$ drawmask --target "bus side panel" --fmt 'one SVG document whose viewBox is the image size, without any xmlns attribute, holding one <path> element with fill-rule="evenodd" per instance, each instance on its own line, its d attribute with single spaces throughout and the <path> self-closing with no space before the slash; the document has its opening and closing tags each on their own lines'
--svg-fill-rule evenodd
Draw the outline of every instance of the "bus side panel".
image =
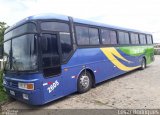
<svg viewBox="0 0 160 115">
<path fill-rule="evenodd" d="M 113 76 L 114 77 L 118 75 L 122 74 L 135 69 L 140 67 L 140 57 L 142 57 L 143 53 L 136 56 L 135 54 L 138 54 L 133 52 L 135 49 L 136 48 L 128 47 L 107 47 L 105 48 L 100 48 L 103 53 L 106 57 L 106 61 L 107 59 L 114 65 L 114 69 L 113 67 L 111 68 L 115 70 L 116 75 L 115 73 Z M 141 51 L 139 47 L 138 51 L 139 53 L 139 49 Z"/>
<path fill-rule="evenodd" d="M 45 76 L 42 84 L 44 94 L 44 98 L 46 104 L 47 103 L 58 98 L 62 97 L 63 95 L 62 79 L 62 76 L 61 75 L 57 76 L 53 76 L 46 78 Z"/>
<path fill-rule="evenodd" d="M 115 47 L 108 48 L 104 48 L 104 51 L 103 50 L 103 48 L 89 48 L 77 49 L 74 54 L 69 61 L 69 62 L 63 65 L 62 66 L 62 71 L 63 71 L 61 76 L 62 78 L 62 86 L 63 96 L 71 93 L 77 91 L 77 80 L 79 75 L 83 69 L 87 68 L 91 69 L 95 76 L 96 82 L 97 83 L 117 76 L 140 67 L 140 60 L 144 54 L 145 48 L 139 46 L 136 46 L 132 47 L 121 47 L 113 48 Z M 115 52 L 115 50 L 118 54 L 118 56 Z M 107 53 L 105 53 L 106 50 Z M 110 53 L 110 55 L 107 54 Z"/>
<path fill-rule="evenodd" d="M 62 65 L 62 70 L 63 84 L 64 90 L 63 88 L 64 95 L 70 94 L 71 93 L 77 91 L 77 80 L 81 72 L 86 68 L 90 68 L 93 72 L 96 71 L 100 73 L 102 73 L 97 76 L 97 80 L 95 81 L 101 81 L 103 80 L 105 76 L 104 72 L 105 68 L 101 65 L 103 65 L 105 56 L 102 54 L 99 48 L 90 48 L 86 49 L 87 48 L 83 49 L 77 49 L 74 54 L 71 58 L 67 64 Z"/>
<path fill-rule="evenodd" d="M 146 50 L 146 58 L 147 64 L 149 64 L 154 61 L 154 47 L 152 46 L 148 46 Z"/>
<path fill-rule="evenodd" d="M 62 77 L 63 81 L 62 79 L 63 85 L 63 90 L 62 88 L 63 94 L 63 95 L 67 95 L 77 91 L 77 82 L 78 74 L 82 69 L 84 67 L 80 66 L 75 66 L 73 67 L 66 67 L 62 69 L 63 72 Z"/>
</svg>

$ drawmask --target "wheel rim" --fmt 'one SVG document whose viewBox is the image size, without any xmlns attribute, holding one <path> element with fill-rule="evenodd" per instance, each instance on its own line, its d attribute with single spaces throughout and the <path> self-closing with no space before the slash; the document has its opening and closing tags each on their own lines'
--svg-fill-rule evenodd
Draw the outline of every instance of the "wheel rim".
<svg viewBox="0 0 160 115">
<path fill-rule="evenodd" d="M 88 88 L 89 84 L 90 80 L 89 82 L 89 77 L 86 75 L 82 75 L 84 76 L 81 76 L 80 80 L 80 84 L 83 89 L 84 89 Z"/>
</svg>

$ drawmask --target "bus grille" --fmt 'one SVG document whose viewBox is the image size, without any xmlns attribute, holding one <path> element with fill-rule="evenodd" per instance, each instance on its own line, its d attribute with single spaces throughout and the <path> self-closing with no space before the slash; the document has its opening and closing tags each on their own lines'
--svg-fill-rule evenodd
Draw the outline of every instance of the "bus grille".
<svg viewBox="0 0 160 115">
<path fill-rule="evenodd" d="M 14 81 L 7 81 L 7 85 L 11 87 L 16 87 L 17 88 L 18 87 L 18 83 Z"/>
</svg>

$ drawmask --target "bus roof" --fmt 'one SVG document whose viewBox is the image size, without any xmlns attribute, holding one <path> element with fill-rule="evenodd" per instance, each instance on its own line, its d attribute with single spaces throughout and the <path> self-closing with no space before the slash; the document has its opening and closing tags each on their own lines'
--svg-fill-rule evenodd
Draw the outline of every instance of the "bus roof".
<svg viewBox="0 0 160 115">
<path fill-rule="evenodd" d="M 51 13 L 44 13 L 46 14 L 41 14 L 30 16 L 22 20 L 10 27 L 5 31 L 5 33 L 9 31 L 18 26 L 19 26 L 28 21 L 35 20 L 40 20 L 47 19 L 45 20 L 53 19 L 62 20 L 69 21 L 69 20 L 68 16 L 64 15 L 62 15 Z M 95 22 L 87 20 L 75 18 L 73 18 L 73 20 L 74 22 L 83 24 L 95 26 L 102 27 L 110 28 L 115 29 L 134 32 L 140 33 L 151 34 L 150 32 L 146 32 L 133 29 L 125 28 L 111 25 L 97 22 Z"/>
</svg>

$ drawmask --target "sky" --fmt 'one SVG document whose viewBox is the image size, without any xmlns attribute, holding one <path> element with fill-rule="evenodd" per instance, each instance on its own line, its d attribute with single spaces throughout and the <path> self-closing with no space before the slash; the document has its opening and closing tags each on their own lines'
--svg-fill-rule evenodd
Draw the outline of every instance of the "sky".
<svg viewBox="0 0 160 115">
<path fill-rule="evenodd" d="M 123 27 L 140 30 L 143 31 L 151 32 L 153 35 L 155 44 L 156 43 L 160 43 L 160 0 L 0 0 L 0 21 L 1 21 L 5 22 L 10 26 L 19 21 L 29 16 L 44 13 L 52 13 L 68 15 L 74 17 L 83 19 L 87 19 L 93 21 L 109 24 L 117 26 Z"/>
</svg>

